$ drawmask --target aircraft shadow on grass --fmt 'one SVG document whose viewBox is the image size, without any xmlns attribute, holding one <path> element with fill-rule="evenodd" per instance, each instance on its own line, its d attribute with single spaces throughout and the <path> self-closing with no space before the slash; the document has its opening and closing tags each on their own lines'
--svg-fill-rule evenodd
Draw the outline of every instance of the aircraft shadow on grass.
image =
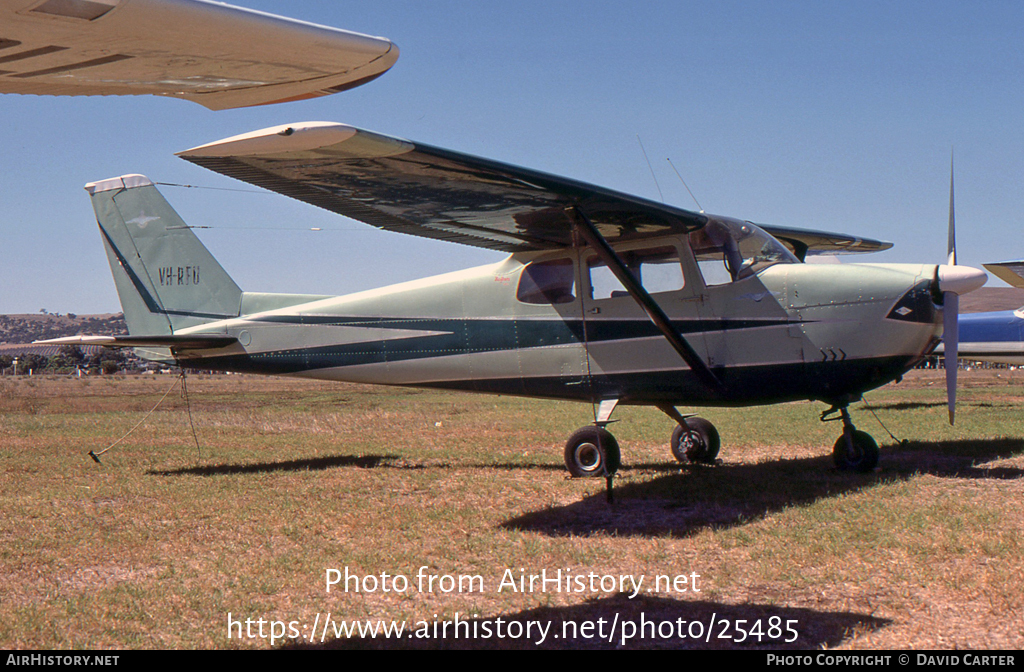
<svg viewBox="0 0 1024 672">
<path fill-rule="evenodd" d="M 339 455 L 316 458 L 272 462 L 207 465 L 161 470 L 148 470 L 147 475 L 170 476 L 193 475 L 205 476 L 262 473 L 314 471 L 341 468 L 414 470 L 435 469 L 488 469 L 508 471 L 529 470 L 564 472 L 564 467 L 560 464 L 527 464 L 505 463 L 483 464 L 466 464 L 447 462 L 418 463 L 398 455 L 374 455 L 352 456 Z"/>
<path fill-rule="evenodd" d="M 603 491 L 569 505 L 547 508 L 522 515 L 501 524 L 506 529 L 539 532 L 555 536 L 588 534 L 602 532 L 624 535 L 667 535 L 684 538 L 705 529 L 742 525 L 785 508 L 864 489 L 883 482 L 908 479 L 921 474 L 960 479 L 1018 479 L 1024 477 L 1024 469 L 1009 467 L 986 468 L 977 465 L 1024 453 L 1024 441 L 1017 439 L 989 439 L 945 442 L 915 442 L 883 447 L 882 467 L 871 474 L 840 472 L 831 467 L 831 456 L 772 461 L 753 464 L 684 465 L 668 463 L 626 465 L 621 473 L 624 477 L 614 489 L 615 504 L 609 506 Z M 223 464 L 148 471 L 148 475 L 167 476 L 197 475 L 202 476 L 306 471 L 349 468 L 413 470 L 438 469 L 485 469 L 547 471 L 561 471 L 560 465 L 417 463 L 395 455 L 367 455 L 359 456 L 333 456 L 287 461 L 241 464 Z M 631 472 L 661 472 L 665 475 L 640 483 L 628 482 Z"/>
<path fill-rule="evenodd" d="M 446 637 L 442 633 L 443 622 L 437 623 L 439 637 L 434 637 L 435 620 L 426 620 L 426 631 L 431 637 L 415 637 L 417 628 L 423 628 L 422 623 L 408 622 L 404 637 L 388 639 L 382 636 L 335 639 L 331 633 L 323 644 L 288 644 L 283 648 L 366 649 L 744 649 L 750 650 L 817 649 L 836 646 L 853 635 L 872 632 L 887 626 L 891 621 L 866 614 L 753 604 L 736 605 L 705 601 L 689 601 L 641 594 L 632 599 L 624 592 L 608 597 L 588 600 L 573 606 L 542 607 L 501 615 L 506 633 L 517 634 L 522 630 L 523 637 L 496 638 L 498 615 L 461 620 L 459 635 L 454 634 L 455 627 L 450 621 Z M 746 642 L 733 625 L 745 619 L 744 629 L 750 630 L 756 620 L 761 622 L 761 638 L 746 636 Z M 782 628 L 773 639 L 767 635 L 771 623 Z M 583 636 L 582 625 L 587 622 L 593 623 L 591 636 Z M 634 638 L 623 640 L 630 629 L 629 622 L 635 626 Z M 541 644 L 536 624 L 548 635 Z M 791 643 L 793 632 L 786 632 L 787 625 L 791 625 L 797 636 Z M 529 637 L 526 628 L 530 622 L 535 623 Z M 488 623 L 492 637 L 483 638 Z M 645 637 L 639 637 L 643 626 Z"/>
<path fill-rule="evenodd" d="M 704 530 L 745 524 L 786 508 L 869 488 L 880 483 L 905 480 L 921 474 L 960 479 L 1024 479 L 1024 469 L 1005 467 L 983 468 L 979 464 L 1024 454 L 1024 442 L 1016 438 L 942 442 L 912 442 L 883 448 L 881 468 L 869 474 L 842 472 L 830 468 L 831 456 L 773 461 L 754 464 L 720 464 L 715 466 L 663 465 L 632 465 L 633 470 L 670 470 L 674 472 L 642 483 L 619 482 L 614 491 L 615 504 L 609 505 L 603 491 L 569 505 L 542 509 L 511 519 L 501 526 L 507 529 L 538 532 L 554 536 L 585 535 L 600 532 L 621 535 L 650 535 L 687 537 Z M 619 473 L 629 476 L 629 467 Z"/>
<path fill-rule="evenodd" d="M 337 468 L 351 467 L 365 469 L 371 469 L 384 467 L 408 469 L 422 469 L 422 466 L 409 463 L 399 456 L 387 455 L 367 455 L 363 456 L 333 456 L 295 460 L 273 462 L 207 465 L 165 470 L 148 470 L 146 474 L 164 476 L 193 475 L 205 476 L 302 471 L 316 471 Z"/>
<path fill-rule="evenodd" d="M 891 410 L 898 411 L 913 410 L 931 408 L 947 408 L 947 402 L 897 402 L 876 404 L 872 404 L 869 408 L 879 410 Z M 1019 405 L 1014 401 L 1008 401 L 1004 402 L 975 402 L 971 404 L 971 408 L 999 408 L 1014 409 Z"/>
<path fill-rule="evenodd" d="M 878 410 L 893 410 L 897 411 L 914 410 L 929 408 L 936 408 L 940 407 L 945 408 L 948 403 L 940 401 L 938 402 L 897 402 L 876 404 L 872 404 L 870 408 Z"/>
</svg>

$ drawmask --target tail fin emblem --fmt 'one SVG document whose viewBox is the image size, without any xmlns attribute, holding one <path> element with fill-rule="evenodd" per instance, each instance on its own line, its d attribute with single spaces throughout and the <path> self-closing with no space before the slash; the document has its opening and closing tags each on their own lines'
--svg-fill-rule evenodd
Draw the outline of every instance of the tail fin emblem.
<svg viewBox="0 0 1024 672">
<path fill-rule="evenodd" d="M 131 224 L 137 224 L 140 228 L 144 228 L 149 222 L 155 221 L 161 219 L 156 216 L 147 216 L 144 212 L 140 215 L 132 219 L 127 221 L 126 223 Z"/>
</svg>

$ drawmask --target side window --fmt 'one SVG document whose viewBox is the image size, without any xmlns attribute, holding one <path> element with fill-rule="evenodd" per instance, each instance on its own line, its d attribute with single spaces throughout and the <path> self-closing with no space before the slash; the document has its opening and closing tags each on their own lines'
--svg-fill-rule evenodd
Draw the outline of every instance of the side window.
<svg viewBox="0 0 1024 672">
<path fill-rule="evenodd" d="M 628 292 L 621 284 L 610 269 L 599 260 L 592 259 L 587 262 L 590 276 L 591 299 L 604 299 L 622 296 L 628 296 Z"/>
<path fill-rule="evenodd" d="M 684 279 L 678 254 L 674 247 L 662 247 L 645 250 L 630 251 L 619 254 L 625 264 L 649 294 L 671 291 L 678 291 L 684 287 Z M 615 298 L 629 294 L 608 267 L 599 258 L 593 257 L 588 261 L 592 299 Z"/>
<path fill-rule="evenodd" d="M 572 259 L 561 259 L 547 262 L 534 262 L 527 265 L 522 271 L 517 290 L 517 299 L 521 302 L 531 304 L 552 304 L 569 303 L 575 300 L 575 275 Z"/>
</svg>

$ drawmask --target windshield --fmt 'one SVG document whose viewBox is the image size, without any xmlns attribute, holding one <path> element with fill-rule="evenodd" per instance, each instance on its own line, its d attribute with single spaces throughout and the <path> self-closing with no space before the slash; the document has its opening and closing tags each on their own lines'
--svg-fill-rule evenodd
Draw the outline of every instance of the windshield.
<svg viewBox="0 0 1024 672">
<path fill-rule="evenodd" d="M 740 222 L 736 220 L 713 219 L 705 226 L 689 235 L 689 242 L 707 285 L 723 284 L 748 277 L 771 265 L 779 263 L 799 263 L 798 259 L 779 241 L 766 232 L 750 222 Z"/>
</svg>

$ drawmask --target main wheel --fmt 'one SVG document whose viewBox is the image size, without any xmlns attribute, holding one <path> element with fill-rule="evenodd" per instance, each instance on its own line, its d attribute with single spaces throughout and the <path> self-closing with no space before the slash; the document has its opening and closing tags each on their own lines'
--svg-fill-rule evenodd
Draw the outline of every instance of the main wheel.
<svg viewBox="0 0 1024 672">
<path fill-rule="evenodd" d="M 565 446 L 564 455 L 565 465 L 573 477 L 600 477 L 616 473 L 620 465 L 620 452 L 617 442 L 611 433 L 604 429 L 593 426 L 588 426 L 579 429 L 570 437 Z"/>
<path fill-rule="evenodd" d="M 872 471 L 877 465 L 879 458 L 879 447 L 873 438 L 865 432 L 857 430 L 853 432 L 851 437 L 852 449 L 847 445 L 845 434 L 838 439 L 834 445 L 833 452 L 833 457 L 836 467 L 841 470 L 856 471 L 864 473 Z"/>
<path fill-rule="evenodd" d="M 675 428 L 671 440 L 671 450 L 673 455 L 679 462 L 714 463 L 720 450 L 720 436 L 712 423 L 700 417 L 692 417 L 686 419 L 687 428 L 679 425 Z"/>
</svg>

